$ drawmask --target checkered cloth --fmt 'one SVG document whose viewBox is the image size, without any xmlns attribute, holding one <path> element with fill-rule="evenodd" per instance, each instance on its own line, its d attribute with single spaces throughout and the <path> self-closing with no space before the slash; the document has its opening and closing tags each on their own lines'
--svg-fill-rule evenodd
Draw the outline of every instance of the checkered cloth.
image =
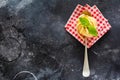
<svg viewBox="0 0 120 80">
<path fill-rule="evenodd" d="M 94 17 L 95 18 L 97 22 L 97 26 L 98 36 L 97 37 L 93 37 L 87 38 L 87 48 L 89 48 L 98 40 L 109 30 L 110 30 L 111 26 L 106 18 L 104 18 L 104 17 L 100 11 L 97 7 L 96 5 L 92 6 L 92 7 L 87 4 L 84 6 L 83 6 L 79 4 L 78 4 L 72 14 L 67 22 L 67 24 L 65 26 L 66 30 L 79 41 L 84 45 L 85 45 L 85 40 L 82 38 L 80 38 L 84 36 L 80 35 L 79 35 L 76 29 L 77 21 L 78 18 L 84 10 L 86 10 L 91 13 L 92 17 Z"/>
</svg>

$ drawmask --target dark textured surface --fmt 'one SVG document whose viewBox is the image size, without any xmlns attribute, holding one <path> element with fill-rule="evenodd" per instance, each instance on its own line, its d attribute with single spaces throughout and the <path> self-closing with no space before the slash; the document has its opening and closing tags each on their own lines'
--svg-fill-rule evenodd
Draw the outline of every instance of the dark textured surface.
<svg viewBox="0 0 120 80">
<path fill-rule="evenodd" d="M 12 80 L 15 75 L 16 74 L 21 71 L 28 71 L 32 72 L 37 76 L 38 80 L 120 80 L 120 41 L 120 37 L 119 33 L 120 29 L 120 0 L 0 0 L 0 80 Z M 109 21 L 112 26 L 111 30 L 104 36 L 92 47 L 88 50 L 91 73 L 90 77 L 86 78 L 82 77 L 82 71 L 84 52 L 84 46 L 76 40 L 68 33 L 65 31 L 64 26 L 66 23 L 71 14 L 78 3 L 83 5 L 87 3 L 91 5 L 91 6 L 96 4 L 103 14 Z M 31 75 L 27 74 L 22 74 L 17 76 L 18 77 L 14 80 L 34 80 Z"/>
</svg>

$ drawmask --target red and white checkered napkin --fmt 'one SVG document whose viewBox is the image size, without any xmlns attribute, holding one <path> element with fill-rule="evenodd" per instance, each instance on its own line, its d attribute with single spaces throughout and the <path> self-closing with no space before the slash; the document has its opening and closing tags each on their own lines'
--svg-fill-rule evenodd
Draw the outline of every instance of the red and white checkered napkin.
<svg viewBox="0 0 120 80">
<path fill-rule="evenodd" d="M 79 41 L 84 45 L 85 45 L 85 42 L 83 38 L 80 38 L 84 36 L 80 35 L 79 35 L 76 29 L 76 27 L 77 21 L 76 21 L 83 11 L 86 10 L 90 12 L 93 18 L 94 17 L 95 18 L 97 22 L 97 26 L 98 36 L 96 37 L 87 38 L 87 48 L 89 48 L 98 40 L 109 30 L 110 30 L 111 26 L 106 18 L 104 18 L 104 17 L 100 11 L 96 6 L 95 4 L 93 7 L 91 7 L 87 4 L 84 6 L 83 6 L 79 4 L 78 4 L 70 17 L 66 25 L 65 26 L 66 30 Z"/>
</svg>

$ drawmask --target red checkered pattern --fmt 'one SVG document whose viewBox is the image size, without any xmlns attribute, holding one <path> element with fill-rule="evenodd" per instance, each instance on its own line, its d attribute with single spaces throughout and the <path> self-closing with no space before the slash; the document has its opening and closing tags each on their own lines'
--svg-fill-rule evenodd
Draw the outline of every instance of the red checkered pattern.
<svg viewBox="0 0 120 80">
<path fill-rule="evenodd" d="M 93 7 L 91 7 L 87 4 L 84 6 L 83 6 L 79 4 L 78 4 L 70 17 L 66 25 L 65 26 L 66 30 L 79 41 L 84 45 L 85 45 L 85 42 L 83 38 L 80 38 L 84 36 L 80 35 L 79 35 L 76 29 L 77 20 L 78 18 L 84 10 L 86 10 L 90 12 L 93 18 L 94 17 L 95 18 L 97 22 L 97 26 L 98 36 L 96 37 L 87 38 L 87 48 L 89 48 L 98 40 L 109 30 L 110 30 L 111 26 L 106 18 L 104 18 L 104 17 L 100 11 L 95 4 Z"/>
</svg>

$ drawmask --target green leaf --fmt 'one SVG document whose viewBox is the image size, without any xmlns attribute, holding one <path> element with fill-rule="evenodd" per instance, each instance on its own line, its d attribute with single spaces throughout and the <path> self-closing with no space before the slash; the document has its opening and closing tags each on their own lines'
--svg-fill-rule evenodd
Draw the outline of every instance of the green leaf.
<svg viewBox="0 0 120 80">
<path fill-rule="evenodd" d="M 97 31 L 95 27 L 91 25 L 89 25 L 88 28 L 89 33 L 93 35 L 93 36 L 97 36 L 98 35 Z"/>
<path fill-rule="evenodd" d="M 86 18 L 84 18 L 80 17 L 79 19 L 81 23 L 84 27 L 86 27 L 90 25 L 89 20 Z"/>
<path fill-rule="evenodd" d="M 88 28 L 89 33 L 93 35 L 93 36 L 97 36 L 98 34 L 96 29 L 95 26 L 92 26 L 87 18 L 83 17 L 85 18 L 81 17 L 79 19 L 81 23 L 83 26 L 84 27 Z"/>
</svg>

